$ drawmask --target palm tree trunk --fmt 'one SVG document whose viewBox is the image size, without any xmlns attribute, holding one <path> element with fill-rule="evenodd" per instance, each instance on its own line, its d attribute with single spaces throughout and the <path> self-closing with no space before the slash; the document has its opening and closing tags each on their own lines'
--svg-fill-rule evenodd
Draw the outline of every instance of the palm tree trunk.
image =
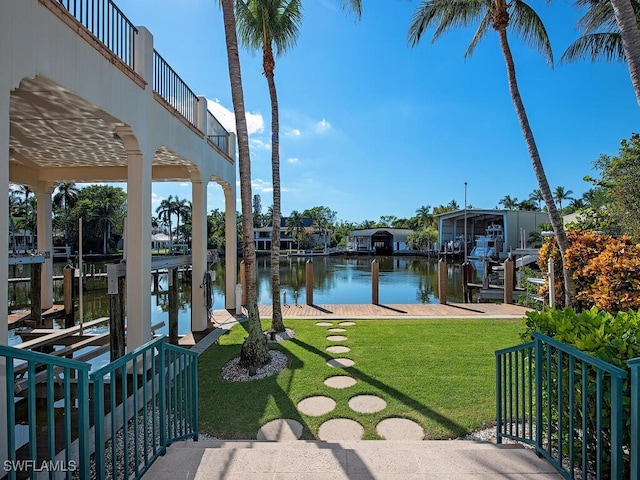
<svg viewBox="0 0 640 480">
<path fill-rule="evenodd" d="M 561 218 L 556 207 L 543 166 L 520 94 L 517 82 L 514 62 L 508 42 L 506 27 L 498 29 L 501 48 L 507 69 L 509 89 L 520 125 L 527 147 L 535 174 L 547 208 L 549 217 L 562 258 L 565 296 L 565 305 L 569 306 L 573 304 L 575 296 L 575 285 L 571 271 L 566 266 L 566 257 L 565 253 L 568 247 L 567 239 Z"/>
<path fill-rule="evenodd" d="M 248 324 L 248 336 L 241 347 L 240 364 L 246 367 L 259 367 L 271 362 L 265 338 L 262 332 L 257 302 L 256 256 L 255 252 L 253 234 L 250 155 L 241 75 L 233 0 L 221 0 L 224 22 L 229 72 L 235 116 L 238 145 L 242 216 L 243 256 L 246 272 Z"/>
<path fill-rule="evenodd" d="M 280 235 L 281 213 L 281 191 L 279 149 L 279 111 L 277 93 L 274 78 L 275 62 L 270 44 L 265 44 L 263 62 L 265 75 L 267 80 L 271 103 L 272 127 L 272 172 L 273 194 L 272 236 L 271 247 L 271 262 L 272 303 L 273 309 L 271 330 L 278 332 L 284 332 L 285 328 L 282 317 L 282 312 L 280 298 L 280 273 L 279 269 L 280 259 Z"/>
<path fill-rule="evenodd" d="M 611 0 L 616 20 L 620 30 L 630 75 L 638 104 L 640 105 L 640 31 L 638 27 L 636 16 L 630 0 Z"/>
</svg>

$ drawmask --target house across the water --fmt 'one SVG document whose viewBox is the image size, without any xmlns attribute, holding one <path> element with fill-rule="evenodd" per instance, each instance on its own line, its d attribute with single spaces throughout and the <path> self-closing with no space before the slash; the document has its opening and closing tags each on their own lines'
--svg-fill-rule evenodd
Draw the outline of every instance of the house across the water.
<svg viewBox="0 0 640 480">
<path fill-rule="evenodd" d="M 407 242 L 407 237 L 414 231 L 410 229 L 380 227 L 378 228 L 354 230 L 351 236 L 347 236 L 347 251 L 355 253 L 382 255 L 391 255 L 408 251 Z"/>
</svg>

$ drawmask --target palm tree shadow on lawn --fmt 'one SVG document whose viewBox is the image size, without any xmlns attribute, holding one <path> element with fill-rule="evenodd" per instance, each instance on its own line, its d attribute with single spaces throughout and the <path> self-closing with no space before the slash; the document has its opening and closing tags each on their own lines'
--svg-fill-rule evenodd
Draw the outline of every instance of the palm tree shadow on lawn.
<svg viewBox="0 0 640 480">
<path fill-rule="evenodd" d="M 251 432 L 254 440 L 260 428 L 270 421 L 280 419 L 290 419 L 298 422 L 303 426 L 302 438 L 314 438 L 309 426 L 290 397 L 291 386 L 296 371 L 304 366 L 304 362 L 291 352 L 274 344 L 275 349 L 287 355 L 288 359 L 287 367 L 281 372 L 264 378 L 242 382 L 234 382 L 221 379 L 221 370 L 229 361 L 238 356 L 238 345 L 216 345 L 216 349 L 221 351 L 220 358 L 226 359 L 219 365 L 212 365 L 220 382 L 224 382 L 226 389 L 231 383 L 234 391 L 232 402 L 227 399 L 213 402 L 222 407 L 216 410 L 213 414 L 217 419 L 216 424 L 225 426 L 214 433 L 226 439 L 247 439 L 247 432 Z M 278 414 L 264 418 L 259 414 L 252 414 L 256 412 L 265 412 L 270 401 L 275 402 Z M 213 390 L 211 398 L 216 399 L 215 392 L 220 390 L 218 382 L 214 381 L 210 384 Z M 284 387 L 277 382 L 284 374 L 289 376 Z M 208 389 L 203 386 L 201 400 L 208 397 Z"/>
</svg>

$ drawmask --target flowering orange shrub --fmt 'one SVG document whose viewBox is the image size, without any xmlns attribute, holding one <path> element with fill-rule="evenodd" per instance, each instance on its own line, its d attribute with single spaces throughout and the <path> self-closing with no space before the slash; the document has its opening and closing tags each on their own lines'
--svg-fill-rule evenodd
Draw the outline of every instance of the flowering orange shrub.
<svg viewBox="0 0 640 480">
<path fill-rule="evenodd" d="M 620 311 L 640 308 L 640 245 L 635 244 L 626 236 L 618 238 L 582 230 L 574 230 L 567 233 L 568 247 L 566 254 L 567 267 L 571 269 L 576 285 L 576 307 L 579 312 L 595 306 L 600 309 L 614 314 Z M 549 257 L 554 258 L 554 268 L 556 303 L 562 305 L 564 299 L 561 257 L 554 238 L 548 238 L 541 249 L 538 263 L 543 274 L 547 275 L 547 261 Z M 548 285 L 540 288 L 540 296 L 548 294 Z"/>
<path fill-rule="evenodd" d="M 556 305 L 564 305 L 564 291 L 563 268 L 562 259 L 554 237 L 546 237 L 539 253 L 538 265 L 544 278 L 548 276 L 548 259 L 553 257 L 554 269 L 554 280 Z M 538 291 L 538 295 L 543 298 L 548 298 L 548 283 L 544 283 Z"/>
</svg>

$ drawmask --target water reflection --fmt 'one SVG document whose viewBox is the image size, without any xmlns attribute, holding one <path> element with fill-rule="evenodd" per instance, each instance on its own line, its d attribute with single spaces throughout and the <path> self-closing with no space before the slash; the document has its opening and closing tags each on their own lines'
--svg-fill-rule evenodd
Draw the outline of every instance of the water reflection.
<svg viewBox="0 0 640 480">
<path fill-rule="evenodd" d="M 313 301 L 317 304 L 347 304 L 370 303 L 372 295 L 371 276 L 372 257 L 331 257 L 313 257 Z M 379 302 L 384 304 L 438 303 L 438 261 L 421 257 L 376 257 L 379 264 Z M 308 259 L 300 257 L 282 257 L 280 263 L 281 295 L 286 294 L 286 302 L 291 305 L 297 301 L 303 305 L 306 300 L 306 264 Z M 109 316 L 109 299 L 106 277 L 88 277 L 85 284 L 83 309 L 85 321 Z M 150 276 L 152 323 L 164 322 L 166 324 L 157 333 L 168 333 L 168 279 L 166 273 L 161 273 L 156 277 Z M 187 333 L 190 329 L 191 282 L 182 280 L 181 272 L 178 299 L 179 306 L 178 315 L 179 334 Z M 271 304 L 271 279 L 269 257 L 257 257 L 258 302 L 262 304 Z M 462 280 L 460 263 L 451 261 L 447 263 L 447 300 L 453 302 L 462 302 Z M 9 312 L 29 309 L 30 286 L 28 282 L 9 283 Z M 213 283 L 214 309 L 224 308 L 225 303 L 224 280 L 224 263 L 220 262 L 212 266 L 217 275 Z M 54 303 L 63 303 L 63 285 L 61 281 L 54 281 Z M 105 271 L 105 262 L 92 262 L 97 273 Z M 54 263 L 54 275 L 62 275 L 63 263 Z M 28 265 L 19 275 L 16 271 L 15 277 L 29 277 Z"/>
</svg>

